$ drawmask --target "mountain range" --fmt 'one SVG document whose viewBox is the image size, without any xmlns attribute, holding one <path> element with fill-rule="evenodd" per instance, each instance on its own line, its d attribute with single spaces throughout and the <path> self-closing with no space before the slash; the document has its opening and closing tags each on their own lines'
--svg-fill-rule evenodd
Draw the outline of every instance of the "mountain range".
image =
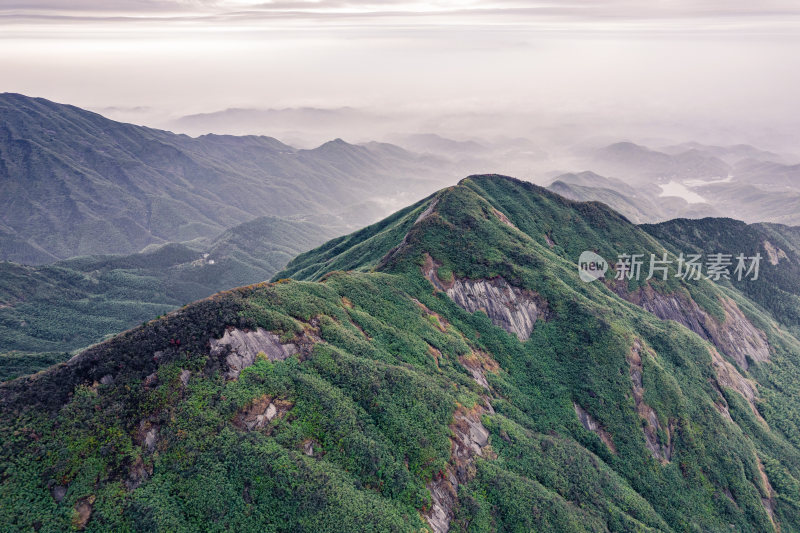
<svg viewBox="0 0 800 533">
<path fill-rule="evenodd" d="M 403 209 L 383 221 L 299 255 L 272 281 L 218 293 L 106 340 L 47 370 L 0 384 L 0 521 L 8 530 L 171 531 L 793 531 L 800 530 L 800 423 L 796 300 L 797 228 L 745 226 L 733 220 L 677 221 L 671 226 L 638 226 L 600 202 L 576 202 L 529 183 L 494 175 L 472 176 Z M 763 289 L 679 276 L 673 263 L 664 279 L 626 278 L 614 259 L 625 253 L 674 258 L 688 246 L 716 251 L 739 245 L 765 253 Z M 581 279 L 576 262 L 583 251 L 594 251 L 611 265 L 605 276 L 590 284 Z M 774 286 L 789 294 L 779 307 L 760 295 Z M 749 235 L 745 243 L 735 239 L 739 229 Z"/>
<path fill-rule="evenodd" d="M 437 189 L 432 168 L 441 180 L 442 165 L 433 156 L 420 156 L 393 146 L 376 143 L 360 147 L 337 139 L 310 150 L 296 149 L 270 137 L 210 135 L 195 138 L 154 129 L 111 121 L 97 114 L 71 106 L 5 92 L 0 97 L 0 258 L 26 264 L 42 264 L 81 255 L 135 253 L 152 244 L 210 239 L 229 228 L 262 216 L 295 217 L 354 216 L 345 222 L 353 230 Z M 361 213 L 378 213 L 377 217 L 365 221 Z"/>
<path fill-rule="evenodd" d="M 629 142 L 621 142 L 604 147 L 583 157 L 580 163 L 593 170 L 559 175 L 552 180 L 550 188 L 560 194 L 579 201 L 602 201 L 638 223 L 664 221 L 676 218 L 732 217 L 749 223 L 768 222 L 792 225 L 800 224 L 800 182 L 796 178 L 800 169 L 791 156 L 765 151 L 748 145 L 712 146 L 695 143 L 667 146 L 659 151 Z"/>
</svg>

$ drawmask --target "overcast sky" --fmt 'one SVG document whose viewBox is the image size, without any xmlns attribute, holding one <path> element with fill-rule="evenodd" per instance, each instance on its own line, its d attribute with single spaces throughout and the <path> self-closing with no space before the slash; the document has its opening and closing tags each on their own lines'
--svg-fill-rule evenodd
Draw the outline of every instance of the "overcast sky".
<svg viewBox="0 0 800 533">
<path fill-rule="evenodd" d="M 0 0 L 0 90 L 44 97 L 85 107 L 176 116 L 231 107 L 352 106 L 399 112 L 517 112 L 579 119 L 591 115 L 601 121 L 710 124 L 722 129 L 733 123 L 768 134 L 797 126 L 800 83 L 800 3 L 795 1 L 687 0 L 623 1 L 581 0 L 538 2 L 481 0 L 425 2 L 388 1 L 114 0 Z"/>
</svg>

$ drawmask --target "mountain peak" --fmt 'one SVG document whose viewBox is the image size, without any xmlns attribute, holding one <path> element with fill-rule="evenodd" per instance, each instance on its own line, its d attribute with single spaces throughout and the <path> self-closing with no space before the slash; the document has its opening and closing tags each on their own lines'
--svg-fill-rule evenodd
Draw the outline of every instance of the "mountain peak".
<svg viewBox="0 0 800 533">
<path fill-rule="evenodd" d="M 383 271 L 403 270 L 435 246 L 443 257 L 450 256 L 466 270 L 472 269 L 457 255 L 468 249 L 496 256 L 499 244 L 510 234 L 513 242 L 524 241 L 526 246 L 544 247 L 549 250 L 554 237 L 570 250 L 576 250 L 582 240 L 577 240 L 571 235 L 578 231 L 586 233 L 585 240 L 603 242 L 603 237 L 590 227 L 633 227 L 626 219 L 603 204 L 596 202 L 574 202 L 533 183 L 497 174 L 480 174 L 465 177 L 454 186 L 446 188 L 374 225 L 348 236 L 332 241 L 318 250 L 313 250 L 297 257 L 275 278 L 298 277 L 306 279 L 319 279 L 330 270 L 368 270 L 377 268 Z M 481 273 L 491 277 L 507 267 L 493 262 L 492 268 Z M 488 267 L 488 263 L 477 255 L 471 255 L 472 263 L 481 264 Z M 584 221 L 572 220 L 577 216 L 583 217 Z"/>
<path fill-rule="evenodd" d="M 0 259 L 39 264 L 80 255 L 134 253 L 153 243 L 212 238 L 223 230 L 262 215 L 290 216 L 311 213 L 338 214 L 367 199 L 386 195 L 387 182 L 415 197 L 436 189 L 430 180 L 436 162 L 419 159 L 416 155 L 398 150 L 372 150 L 336 139 L 312 150 L 297 150 L 273 138 L 262 136 L 203 135 L 197 138 L 108 120 L 101 115 L 73 107 L 9 93 L 0 96 L 0 172 L 5 172 L 0 183 L 0 197 L 8 202 L 0 231 Z"/>
<path fill-rule="evenodd" d="M 232 531 L 253 528 L 401 531 L 427 528 L 440 533 L 467 523 L 502 530 L 582 531 L 629 530 L 727 530 L 732 523 L 752 532 L 796 528 L 800 523 L 792 497 L 800 476 L 795 373 L 786 358 L 796 356 L 793 337 L 737 292 L 705 280 L 664 279 L 617 279 L 614 259 L 622 254 L 663 255 L 666 245 L 602 204 L 574 202 L 530 183 L 499 175 L 473 175 L 355 233 L 338 238 L 294 259 L 278 280 L 221 292 L 91 347 L 60 366 L 0 385 L 0 464 L 5 464 L 0 521 L 19 529 L 65 530 L 79 508 L 92 525 L 117 530 L 198 530 L 211 523 Z M 611 263 L 604 278 L 586 283 L 575 264 L 586 250 Z M 791 249 L 782 242 L 770 247 L 779 264 L 789 263 Z"/>
</svg>

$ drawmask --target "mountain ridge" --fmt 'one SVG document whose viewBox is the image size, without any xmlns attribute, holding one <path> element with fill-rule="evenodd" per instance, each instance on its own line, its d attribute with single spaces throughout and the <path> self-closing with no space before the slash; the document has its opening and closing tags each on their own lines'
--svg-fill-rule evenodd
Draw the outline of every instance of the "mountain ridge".
<svg viewBox="0 0 800 533">
<path fill-rule="evenodd" d="M 297 150 L 270 137 L 206 135 L 194 138 L 155 129 L 116 122 L 76 107 L 9 93 L 0 95 L 0 205 L 4 211 L 0 224 L 0 258 L 35 265 L 75 256 L 102 253 L 136 253 L 150 244 L 209 238 L 232 226 L 263 215 L 292 216 L 315 213 L 341 213 L 354 203 L 352 198 L 380 203 L 388 198 L 413 199 L 435 190 L 431 159 L 400 150 L 391 152 L 333 141 L 311 150 Z"/>
<path fill-rule="evenodd" d="M 292 221 L 266 216 L 233 227 L 208 242 L 176 243 L 152 246 L 144 252 L 125 256 L 90 256 L 74 258 L 36 267 L 0 262 L 0 381 L 39 370 L 69 357 L 69 353 L 100 341 L 106 336 L 116 334 L 132 326 L 219 291 L 268 279 L 298 253 L 318 245 L 328 238 L 345 231 L 345 227 L 327 226 L 301 221 Z"/>
<path fill-rule="evenodd" d="M 38 519 L 43 527 L 191 530 L 200 524 L 212 530 L 420 530 L 678 531 L 739 529 L 743 531 L 794 530 L 800 523 L 800 414 L 791 399 L 800 387 L 792 373 L 800 356 L 800 342 L 736 290 L 705 280 L 627 281 L 580 281 L 575 258 L 585 249 L 610 258 L 619 253 L 661 253 L 661 242 L 602 204 L 573 202 L 532 184 L 497 176 L 471 176 L 372 226 L 301 255 L 281 274 L 320 280 L 284 279 L 217 294 L 115 337 L 50 370 L 0 385 L 0 434 L 8 444 L 0 454 L 0 496 L 18 511 L 0 518 L 20 530 Z M 761 331 L 767 355 L 741 359 L 736 347 L 693 333 L 689 319 L 698 318 L 722 331 Z M 648 308 L 644 297 L 663 305 L 675 298 L 694 303 L 692 312 L 659 317 L 661 307 Z"/>
</svg>

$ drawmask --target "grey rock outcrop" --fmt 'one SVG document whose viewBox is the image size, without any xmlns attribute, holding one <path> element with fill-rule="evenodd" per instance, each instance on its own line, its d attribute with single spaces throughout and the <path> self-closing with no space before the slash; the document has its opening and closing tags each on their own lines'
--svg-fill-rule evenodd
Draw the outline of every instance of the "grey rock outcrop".
<svg viewBox="0 0 800 533">
<path fill-rule="evenodd" d="M 225 363 L 227 367 L 226 379 L 236 379 L 242 370 L 254 364 L 258 354 L 263 352 L 270 361 L 282 361 L 298 352 L 298 346 L 292 343 L 281 343 L 278 336 L 261 328 L 251 331 L 247 331 L 239 329 L 228 329 L 221 339 L 210 339 L 210 355 L 217 357 L 225 356 Z"/>
<path fill-rule="evenodd" d="M 458 499 L 458 487 L 460 483 L 465 483 L 474 477 L 475 472 L 474 461 L 476 457 L 494 458 L 493 452 L 486 448 L 489 443 L 489 432 L 484 426 L 481 420 L 482 415 L 494 413 L 487 399 L 487 406 L 478 405 L 468 410 L 462 407 L 456 410 L 453 423 L 450 427 L 452 433 L 451 440 L 451 460 L 446 470 L 429 482 L 427 486 L 432 498 L 432 506 L 425 514 L 425 518 L 435 533 L 446 533 L 453 518 Z"/>
<path fill-rule="evenodd" d="M 641 341 L 636 339 L 627 357 L 629 365 L 629 372 L 633 386 L 632 391 L 637 413 L 644 422 L 642 428 L 647 446 L 654 458 L 663 463 L 669 462 L 672 458 L 673 446 L 672 437 L 673 429 L 671 421 L 666 427 L 662 427 L 656 411 L 644 401 L 642 353 L 644 350 Z M 660 434 L 664 436 L 666 442 L 662 442 Z"/>
<path fill-rule="evenodd" d="M 631 293 L 618 292 L 622 297 L 643 308 L 663 320 L 673 320 L 683 325 L 710 342 L 744 369 L 749 367 L 750 361 L 763 362 L 769 360 L 770 352 L 765 333 L 754 326 L 745 316 L 733 300 L 724 297 L 721 301 L 725 314 L 724 320 L 720 323 L 706 312 L 692 299 L 682 293 L 661 294 L 649 286 Z"/>
<path fill-rule="evenodd" d="M 155 449 L 157 443 L 158 437 L 158 428 L 154 426 L 146 433 L 144 441 L 144 446 L 146 447 L 147 451 L 152 453 Z"/>
<path fill-rule="evenodd" d="M 254 400 L 237 414 L 233 421 L 234 425 L 247 431 L 253 431 L 263 429 L 272 421 L 282 417 L 293 407 L 292 403 L 288 401 L 279 399 L 273 399 L 271 396 L 265 395 Z"/>
<path fill-rule="evenodd" d="M 515 335 L 522 341 L 528 339 L 534 327 L 536 320 L 545 316 L 547 312 L 547 305 L 540 297 L 532 292 L 512 286 L 500 277 L 487 280 L 456 279 L 452 286 L 446 290 L 449 297 L 458 305 L 471 313 L 480 310 L 484 311 L 494 324 Z"/>
<path fill-rule="evenodd" d="M 443 291 L 458 305 L 470 313 L 481 311 L 485 312 L 493 324 L 516 336 L 522 341 L 528 340 L 537 319 L 547 320 L 549 314 L 547 302 L 540 296 L 532 291 L 513 286 L 501 277 L 489 279 L 463 279 L 455 278 L 447 283 L 438 277 L 437 270 L 440 265 L 427 255 L 422 269 L 423 275 L 439 290 Z"/>
<path fill-rule="evenodd" d="M 51 493 L 52 497 L 56 503 L 61 503 L 65 496 L 67 491 L 67 487 L 60 485 L 56 485 L 51 489 Z"/>
<path fill-rule="evenodd" d="M 584 428 L 598 435 L 601 440 L 613 453 L 617 452 L 616 448 L 611 437 L 602 425 L 589 414 L 585 409 L 575 402 L 573 402 L 573 407 L 578 418 Z"/>
<path fill-rule="evenodd" d="M 763 241 L 763 246 L 766 252 L 768 261 L 770 265 L 775 266 L 779 264 L 781 260 L 788 259 L 788 257 L 785 251 L 777 247 L 767 240 Z"/>
<path fill-rule="evenodd" d="M 765 425 L 767 425 L 757 408 L 758 394 L 757 387 L 755 383 L 741 375 L 737 369 L 730 363 L 712 346 L 710 352 L 713 366 L 719 386 L 732 389 L 739 393 L 748 402 L 755 417 Z"/>
<path fill-rule="evenodd" d="M 471 374 L 473 378 L 479 385 L 488 390 L 490 386 L 486 377 L 486 373 L 497 373 L 500 368 L 498 363 L 492 358 L 491 354 L 478 350 L 474 350 L 466 355 L 459 356 L 458 360 L 465 369 Z"/>
</svg>

